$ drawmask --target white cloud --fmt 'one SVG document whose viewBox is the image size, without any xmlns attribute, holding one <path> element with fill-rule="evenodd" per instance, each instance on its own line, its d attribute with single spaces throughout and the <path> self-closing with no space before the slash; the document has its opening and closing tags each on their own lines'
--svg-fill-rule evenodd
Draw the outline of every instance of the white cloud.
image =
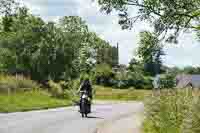
<svg viewBox="0 0 200 133">
<path fill-rule="evenodd" d="M 89 26 L 90 30 L 96 32 L 99 36 L 107 41 L 109 41 L 112 45 L 120 44 L 120 63 L 127 64 L 133 56 L 136 47 L 139 40 L 139 32 L 143 30 L 151 29 L 147 23 L 142 22 L 136 23 L 131 31 L 127 30 L 123 31 L 118 24 L 118 17 L 116 13 L 113 13 L 109 15 L 100 12 L 99 7 L 96 3 L 91 0 L 27 0 L 21 0 L 30 8 L 33 13 L 37 15 L 39 14 L 47 21 L 56 21 L 59 17 L 71 15 L 77 15 L 82 17 L 86 21 Z M 165 49 L 167 55 L 166 56 L 164 62 L 168 65 L 172 66 L 176 65 L 180 66 L 191 65 L 196 65 L 200 64 L 200 60 L 198 59 L 200 55 L 199 53 L 200 49 L 200 44 L 195 41 L 194 35 L 189 34 L 185 35 L 185 34 L 180 37 L 180 45 L 167 46 Z M 135 9 L 129 9 L 132 14 L 136 14 L 137 10 Z"/>
</svg>

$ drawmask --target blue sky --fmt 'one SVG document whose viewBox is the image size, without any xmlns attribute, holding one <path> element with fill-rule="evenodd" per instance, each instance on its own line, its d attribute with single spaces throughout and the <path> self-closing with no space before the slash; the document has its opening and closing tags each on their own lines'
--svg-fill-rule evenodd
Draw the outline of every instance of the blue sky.
<svg viewBox="0 0 200 133">
<path fill-rule="evenodd" d="M 118 24 L 118 18 L 116 12 L 109 15 L 104 14 L 99 11 L 99 7 L 96 3 L 91 0 L 21 0 L 24 4 L 30 8 L 32 13 L 36 15 L 40 16 L 47 21 L 57 21 L 61 16 L 77 15 L 81 17 L 86 21 L 89 26 L 90 30 L 95 32 L 102 38 L 111 43 L 111 45 L 116 45 L 118 41 L 120 48 L 120 63 L 124 64 L 128 64 L 128 63 L 133 56 L 135 56 L 135 50 L 138 46 L 137 44 L 139 40 L 139 32 L 145 30 L 151 29 L 148 24 L 144 22 L 140 22 L 136 23 L 131 31 L 126 29 L 124 32 Z M 188 33 L 186 34 L 182 34 L 179 39 L 179 44 L 173 45 L 167 45 L 165 48 L 166 55 L 164 59 L 164 63 L 169 66 L 177 66 L 181 67 L 191 65 L 196 66 L 200 66 L 200 42 L 196 41 L 197 40 L 195 34 Z M 136 14 L 137 10 L 135 9 L 130 9 L 131 14 Z"/>
</svg>

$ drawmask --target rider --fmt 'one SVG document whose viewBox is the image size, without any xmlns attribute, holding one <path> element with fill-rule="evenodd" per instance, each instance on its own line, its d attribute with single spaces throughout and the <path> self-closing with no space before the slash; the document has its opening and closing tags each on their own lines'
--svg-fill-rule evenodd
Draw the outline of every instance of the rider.
<svg viewBox="0 0 200 133">
<path fill-rule="evenodd" d="M 90 82 L 89 78 L 85 78 L 87 79 L 84 79 L 80 86 L 78 90 L 78 92 L 82 91 L 86 91 L 88 95 L 89 99 L 90 97 L 89 108 L 91 107 L 92 93 L 92 86 Z"/>
</svg>

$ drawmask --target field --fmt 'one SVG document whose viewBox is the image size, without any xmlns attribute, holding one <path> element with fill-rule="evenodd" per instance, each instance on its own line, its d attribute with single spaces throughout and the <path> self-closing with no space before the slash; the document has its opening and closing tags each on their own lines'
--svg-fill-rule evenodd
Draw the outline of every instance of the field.
<svg viewBox="0 0 200 133">
<path fill-rule="evenodd" d="M 116 89 L 107 87 L 95 86 L 95 99 L 102 100 L 119 100 L 128 101 L 132 100 L 137 101 L 142 101 L 146 98 L 152 95 L 151 90 L 147 90 L 127 89 Z"/>
</svg>

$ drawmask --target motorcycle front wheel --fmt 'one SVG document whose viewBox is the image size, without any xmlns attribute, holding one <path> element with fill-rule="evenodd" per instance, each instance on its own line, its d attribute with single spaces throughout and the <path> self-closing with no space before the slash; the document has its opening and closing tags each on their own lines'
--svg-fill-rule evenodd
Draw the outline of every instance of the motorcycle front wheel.
<svg viewBox="0 0 200 133">
<path fill-rule="evenodd" d="M 81 113 L 82 118 L 84 118 L 84 113 Z"/>
</svg>

